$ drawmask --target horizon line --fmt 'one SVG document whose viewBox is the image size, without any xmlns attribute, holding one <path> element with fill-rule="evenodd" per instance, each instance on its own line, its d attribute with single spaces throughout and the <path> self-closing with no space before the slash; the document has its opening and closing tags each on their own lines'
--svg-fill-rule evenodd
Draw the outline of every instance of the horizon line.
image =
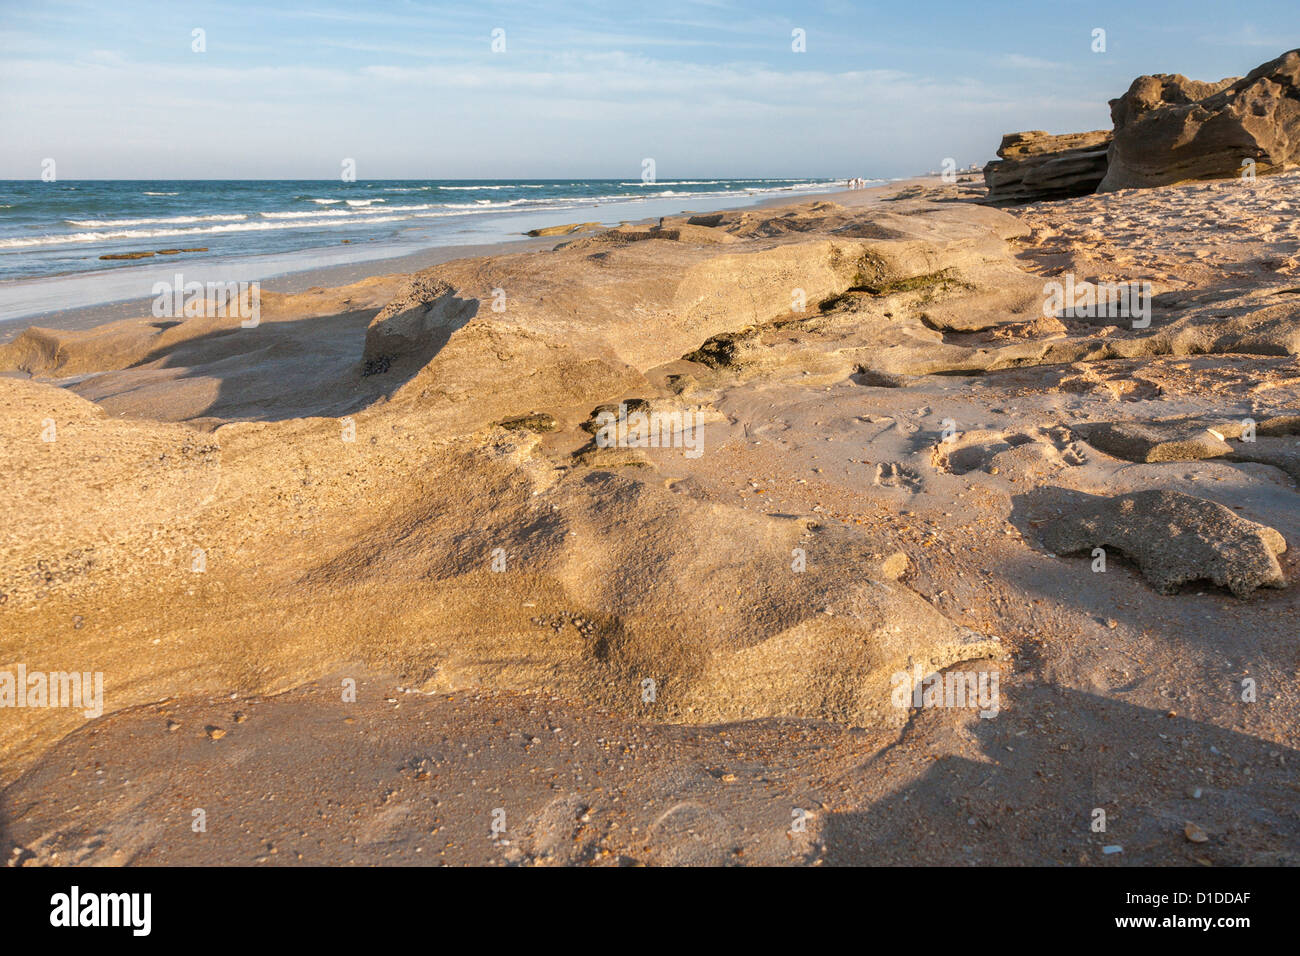
<svg viewBox="0 0 1300 956">
<path fill-rule="evenodd" d="M 505 178 L 434 177 L 391 177 L 360 179 L 351 182 L 330 178 L 260 177 L 192 177 L 188 178 L 116 177 L 92 177 L 62 178 L 45 184 L 54 185 L 70 182 L 337 182 L 341 185 L 355 185 L 371 182 L 558 182 L 566 180 L 585 181 L 634 182 L 633 177 L 597 177 L 563 176 L 542 178 L 509 177 Z M 712 176 L 712 181 L 831 181 L 855 177 L 825 176 L 756 176 L 740 177 Z M 18 179 L 0 179 L 0 183 L 19 183 L 46 182 L 39 177 Z M 684 177 L 651 181 L 643 184 L 652 185 L 686 181 Z M 703 180 L 707 174 L 683 174 L 683 176 Z M 865 177 L 885 179 L 890 177 Z"/>
</svg>

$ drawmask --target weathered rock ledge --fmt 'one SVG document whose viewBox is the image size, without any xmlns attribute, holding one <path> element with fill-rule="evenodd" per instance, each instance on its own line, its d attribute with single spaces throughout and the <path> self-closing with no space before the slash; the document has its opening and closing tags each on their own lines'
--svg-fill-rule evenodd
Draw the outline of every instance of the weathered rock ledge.
<svg viewBox="0 0 1300 956">
<path fill-rule="evenodd" d="M 1100 130 L 1094 132 L 1054 135 L 1039 130 L 1006 134 L 997 152 L 1000 160 L 989 162 L 983 170 L 989 192 L 984 201 L 992 205 L 1012 205 L 1044 199 L 1068 198 L 1094 193 L 1107 172 L 1107 155 L 1111 139 L 1110 131 Z"/>
</svg>

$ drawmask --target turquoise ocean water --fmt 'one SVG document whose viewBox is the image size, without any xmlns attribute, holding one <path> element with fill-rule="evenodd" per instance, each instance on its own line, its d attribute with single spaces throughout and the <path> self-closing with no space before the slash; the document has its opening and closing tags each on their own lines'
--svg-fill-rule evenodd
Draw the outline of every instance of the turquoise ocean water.
<svg viewBox="0 0 1300 956">
<path fill-rule="evenodd" d="M 100 255 L 178 248 L 205 248 L 211 257 L 274 255 L 350 243 L 381 242 L 395 246 L 394 254 L 425 246 L 501 240 L 529 221 L 552 223 L 587 219 L 607 221 L 664 214 L 663 209 L 717 208 L 789 194 L 795 196 L 835 185 L 825 180 L 738 179 L 683 179 L 648 183 L 628 180 L 470 181 L 140 181 L 0 182 L 0 282 L 130 266 L 99 259 Z"/>
</svg>

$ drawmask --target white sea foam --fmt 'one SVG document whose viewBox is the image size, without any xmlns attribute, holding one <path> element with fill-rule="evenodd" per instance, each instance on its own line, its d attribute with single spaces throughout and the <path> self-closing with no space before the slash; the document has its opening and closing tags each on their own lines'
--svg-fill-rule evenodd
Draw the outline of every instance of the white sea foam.
<svg viewBox="0 0 1300 956">
<path fill-rule="evenodd" d="M 625 186 L 651 186 L 658 185 L 663 186 L 670 185 L 674 186 L 687 185 L 714 185 L 726 182 L 725 180 L 697 181 L 681 181 L 659 180 L 657 181 L 647 182 L 643 181 L 621 182 L 618 185 Z"/>
<path fill-rule="evenodd" d="M 303 228 L 319 228 L 354 225 L 361 221 L 366 224 L 442 218 L 467 215 L 458 211 L 412 213 L 403 215 L 378 215 L 361 219 L 342 216 L 327 219 L 261 221 L 231 223 L 200 228 L 98 231 L 75 233 L 65 235 L 0 239 L 0 249 L 14 249 L 128 239 L 132 240 L 162 238 L 190 235 L 215 235 Z"/>
<path fill-rule="evenodd" d="M 352 216 L 362 219 L 371 216 L 396 212 L 423 211 L 440 207 L 433 204 L 421 204 L 406 206 L 387 206 L 380 208 L 359 207 L 355 208 L 309 211 L 305 210 L 285 211 L 269 211 L 258 213 L 262 217 L 268 219 L 301 219 Z"/>
<path fill-rule="evenodd" d="M 484 211 L 489 208 L 505 208 L 520 205 L 549 204 L 562 204 L 569 200 L 565 197 L 559 197 L 552 199 L 515 199 L 500 201 L 496 201 L 484 199 L 475 200 L 469 203 L 450 203 L 442 204 L 442 208 L 457 209 L 469 209 Z"/>
<path fill-rule="evenodd" d="M 111 220 L 64 220 L 67 224 L 85 228 L 98 228 L 120 226 L 153 225 L 184 224 L 202 222 L 226 222 L 243 220 L 247 218 L 245 214 L 215 214 L 203 216 L 185 216 L 158 218 L 146 218 Z"/>
</svg>

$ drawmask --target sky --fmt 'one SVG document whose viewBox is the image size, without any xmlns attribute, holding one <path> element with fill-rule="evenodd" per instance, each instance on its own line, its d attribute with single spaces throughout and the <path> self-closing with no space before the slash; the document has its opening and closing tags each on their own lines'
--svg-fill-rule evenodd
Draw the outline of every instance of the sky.
<svg viewBox="0 0 1300 956">
<path fill-rule="evenodd" d="M 887 2 L 595 2 L 355 0 L 304 3 L 122 0 L 0 0 L 0 179 L 39 179 L 44 158 L 54 158 L 59 179 L 338 178 L 344 159 L 354 160 L 357 178 L 617 178 L 641 175 L 644 159 L 654 159 L 657 178 L 905 176 L 940 168 L 949 157 L 962 166 L 991 160 L 1003 133 L 1028 129 L 1069 132 L 1110 127 L 1107 99 L 1121 95 L 1137 75 L 1167 71 L 1205 80 L 1237 75 L 1300 45 L 1300 3 L 1295 0 L 1128 2 L 891 0 Z M 1105 52 L 1093 51 L 1097 29 L 1105 30 Z"/>
</svg>

